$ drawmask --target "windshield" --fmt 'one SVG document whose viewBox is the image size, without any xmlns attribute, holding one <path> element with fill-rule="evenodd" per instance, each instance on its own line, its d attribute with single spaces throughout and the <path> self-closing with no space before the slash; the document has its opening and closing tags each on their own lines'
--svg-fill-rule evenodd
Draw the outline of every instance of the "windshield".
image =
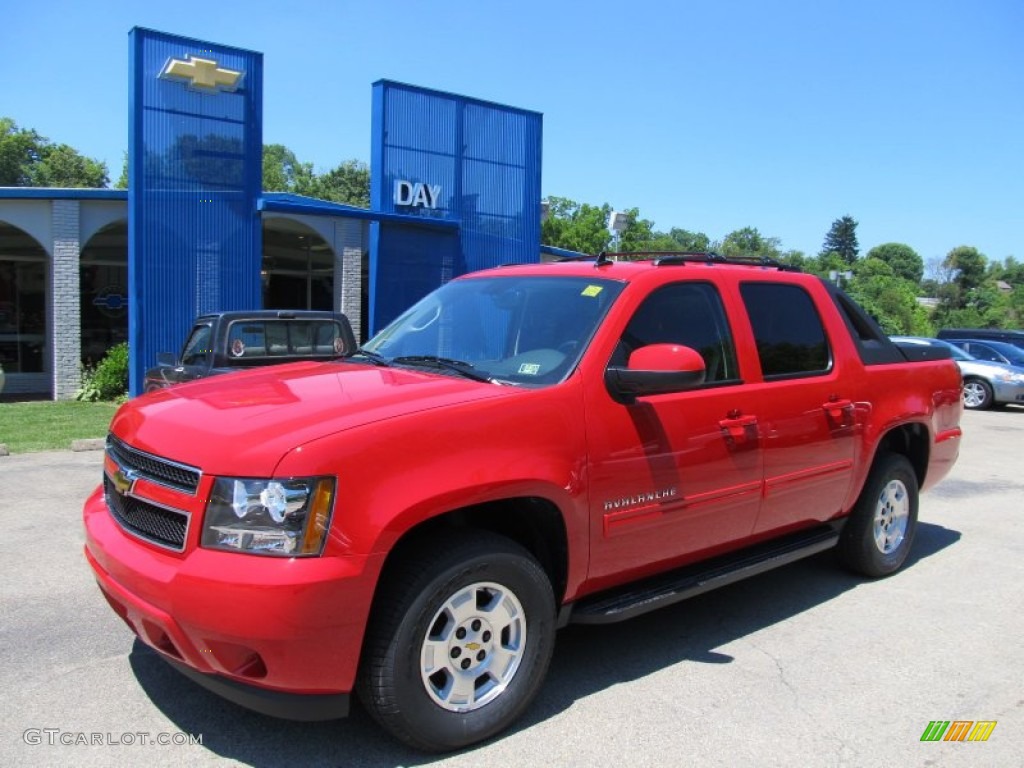
<svg viewBox="0 0 1024 768">
<path fill-rule="evenodd" d="M 1024 366 L 1024 351 L 1010 343 L 995 341 L 987 341 L 983 342 L 995 350 L 1009 361 L 1009 363 L 1015 366 Z M 983 346 L 979 348 L 984 350 Z"/>
<path fill-rule="evenodd" d="M 363 350 L 390 363 L 434 368 L 443 373 L 457 373 L 458 363 L 478 377 L 502 383 L 541 386 L 559 382 L 572 371 L 607 310 L 624 285 L 607 279 L 548 276 L 491 276 L 452 281 L 425 297 L 365 344 Z"/>
</svg>

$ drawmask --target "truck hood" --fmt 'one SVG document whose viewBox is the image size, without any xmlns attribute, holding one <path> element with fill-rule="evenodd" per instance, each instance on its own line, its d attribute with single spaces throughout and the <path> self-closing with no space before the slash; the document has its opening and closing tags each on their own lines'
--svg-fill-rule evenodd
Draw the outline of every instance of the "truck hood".
<svg viewBox="0 0 1024 768">
<path fill-rule="evenodd" d="M 343 362 L 322 363 L 303 362 L 213 377 L 144 395 L 125 404 L 114 417 L 110 431 L 136 448 L 201 469 L 204 473 L 269 476 L 285 453 L 314 439 L 378 421 L 480 400 L 511 396 L 517 389 L 427 372 L 398 368 L 387 368 Z"/>
</svg>

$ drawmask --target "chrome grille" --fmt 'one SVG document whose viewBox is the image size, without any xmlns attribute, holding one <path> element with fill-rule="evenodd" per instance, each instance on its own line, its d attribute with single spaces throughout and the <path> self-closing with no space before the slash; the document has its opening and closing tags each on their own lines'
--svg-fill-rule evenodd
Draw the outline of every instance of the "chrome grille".
<svg viewBox="0 0 1024 768">
<path fill-rule="evenodd" d="M 128 495 L 123 495 L 117 491 L 109 477 L 104 476 L 104 488 L 107 505 L 112 515 L 122 528 L 135 535 L 151 542 L 180 552 L 184 549 L 189 517 L 186 513 L 159 506 Z"/>
<path fill-rule="evenodd" d="M 125 470 L 130 470 L 136 475 L 156 483 L 195 495 L 201 476 L 201 471 L 196 468 L 156 456 L 131 447 L 112 435 L 107 435 L 106 452 Z"/>
</svg>

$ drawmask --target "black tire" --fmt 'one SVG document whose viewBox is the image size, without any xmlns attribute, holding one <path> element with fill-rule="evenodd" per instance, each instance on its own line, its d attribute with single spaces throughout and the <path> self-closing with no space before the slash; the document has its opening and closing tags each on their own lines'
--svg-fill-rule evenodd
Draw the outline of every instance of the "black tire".
<svg viewBox="0 0 1024 768">
<path fill-rule="evenodd" d="M 887 576 L 899 570 L 908 556 L 916 530 L 919 497 L 917 477 L 908 459 L 901 454 L 882 453 L 876 459 L 866 483 L 841 535 L 838 547 L 839 558 L 844 565 L 854 571 L 873 578 Z"/>
<path fill-rule="evenodd" d="M 993 403 L 994 395 L 992 386 L 984 380 L 979 378 L 971 377 L 964 380 L 964 408 L 972 410 L 984 410 L 990 408 Z"/>
<path fill-rule="evenodd" d="M 396 738 L 418 749 L 434 752 L 452 750 L 476 743 L 504 730 L 523 713 L 540 688 L 552 656 L 555 632 L 555 601 L 548 575 L 526 550 L 506 538 L 485 532 L 443 534 L 434 544 L 402 557 L 378 591 L 368 629 L 358 684 L 359 697 L 371 716 Z"/>
</svg>

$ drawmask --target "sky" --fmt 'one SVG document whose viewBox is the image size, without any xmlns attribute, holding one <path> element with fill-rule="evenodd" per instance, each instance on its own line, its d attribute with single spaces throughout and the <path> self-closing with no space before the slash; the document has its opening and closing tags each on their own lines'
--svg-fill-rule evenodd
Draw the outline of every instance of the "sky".
<svg viewBox="0 0 1024 768">
<path fill-rule="evenodd" d="M 884 242 L 905 242 L 932 264 L 958 245 L 973 245 L 992 260 L 1024 259 L 1024 7 L 1022 0 L 776 0 L 573 2 L 526 0 L 371 0 L 178 0 L 166 3 L 52 0 L 44 5 L 0 0 L 0 115 L 107 164 L 112 181 L 119 177 L 128 140 L 128 32 L 134 25 L 264 53 L 264 143 L 282 143 L 321 173 L 348 159 L 370 160 L 371 84 L 385 78 L 543 113 L 543 194 L 621 209 L 635 208 L 661 232 L 678 227 L 720 238 L 747 225 L 779 240 L 781 249 L 817 254 L 834 219 L 853 216 L 862 254 Z"/>
</svg>

